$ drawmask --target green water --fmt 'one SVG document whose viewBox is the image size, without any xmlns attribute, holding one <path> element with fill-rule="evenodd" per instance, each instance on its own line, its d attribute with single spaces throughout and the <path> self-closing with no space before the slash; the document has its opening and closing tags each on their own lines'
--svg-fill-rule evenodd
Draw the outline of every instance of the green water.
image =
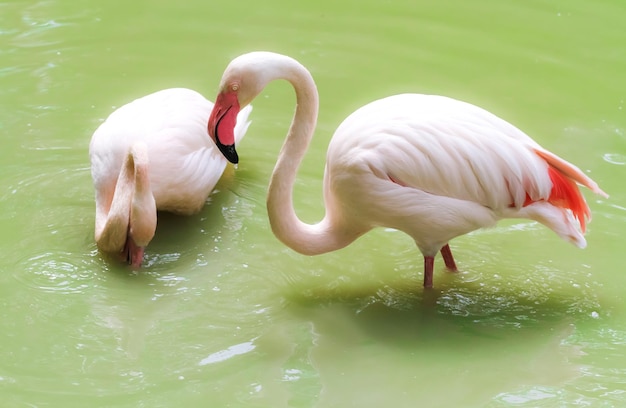
<svg viewBox="0 0 626 408">
<path fill-rule="evenodd" d="M 625 4 L 622 0 L 508 2 L 492 0 L 438 2 L 412 1 L 291 2 L 224 2 L 12 0 L 0 3 L 0 244 L 0 407 L 453 407 L 622 406 L 626 401 L 626 274 L 623 267 L 626 220 L 626 100 Z M 166 87 L 190 87 L 213 100 L 223 68 L 234 56 L 259 48 L 295 56 L 313 72 L 321 95 L 319 128 L 298 177 L 294 199 L 299 216 L 309 222 L 322 218 L 322 174 L 326 147 L 335 127 L 354 109 L 376 98 L 399 92 L 441 93 L 478 104 L 519 126 L 544 146 L 582 167 L 612 196 L 607 201 L 585 193 L 595 216 L 587 235 L 588 249 L 578 250 L 538 224 L 512 221 L 456 239 L 452 244 L 462 273 L 447 274 L 440 259 L 436 261 L 435 290 L 425 293 L 421 287 L 422 258 L 411 240 L 400 232 L 379 229 L 370 233 L 345 249 L 317 257 L 300 256 L 279 243 L 269 229 L 265 207 L 266 185 L 293 111 L 294 94 L 286 83 L 272 83 L 254 103 L 253 123 L 239 149 L 241 162 L 237 171 L 230 168 L 201 214 L 190 218 L 161 215 L 156 237 L 147 250 L 145 268 L 137 274 L 100 256 L 93 240 L 94 203 L 87 151 L 92 132 L 113 109 L 137 97 Z"/>
</svg>

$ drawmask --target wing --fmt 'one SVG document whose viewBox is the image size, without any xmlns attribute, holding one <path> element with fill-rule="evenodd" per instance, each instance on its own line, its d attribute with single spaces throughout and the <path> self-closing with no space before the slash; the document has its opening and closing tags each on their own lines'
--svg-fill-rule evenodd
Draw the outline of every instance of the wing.
<svg viewBox="0 0 626 408">
<path fill-rule="evenodd" d="M 367 164 L 372 172 L 380 177 L 436 195 L 470 201 L 497 211 L 512 207 L 520 208 L 529 201 L 549 200 L 553 183 L 548 173 L 549 163 L 544 159 L 548 153 L 558 159 L 562 167 L 582 174 L 579 169 L 554 155 L 546 151 L 528 136 L 514 126 L 483 109 L 467 103 L 440 96 L 412 94 L 405 94 L 382 99 L 367 105 L 353 113 L 341 124 L 331 142 L 328 161 L 343 166 Z"/>
</svg>

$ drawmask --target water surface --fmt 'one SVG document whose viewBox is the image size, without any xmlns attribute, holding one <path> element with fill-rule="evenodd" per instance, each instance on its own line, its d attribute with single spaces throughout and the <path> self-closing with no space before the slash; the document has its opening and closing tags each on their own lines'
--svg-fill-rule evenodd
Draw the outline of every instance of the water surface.
<svg viewBox="0 0 626 408">
<path fill-rule="evenodd" d="M 5 407 L 167 407 L 175 405 L 229 407 L 380 407 L 620 406 L 626 399 L 626 331 L 623 259 L 626 200 L 623 185 L 626 160 L 625 4 L 619 1 L 446 2 L 401 1 L 315 2 L 307 5 L 244 1 L 236 3 L 141 1 L 13 1 L 0 3 L 0 133 L 2 137 L 0 185 L 0 304 L 4 313 L 0 323 L 0 396 Z M 270 234 L 265 207 L 266 185 L 293 111 L 294 93 L 286 83 L 272 83 L 254 103 L 253 124 L 239 148 L 241 160 L 238 170 L 229 169 L 200 215 L 185 218 L 162 214 L 142 272 L 136 273 L 99 254 L 93 240 L 94 203 L 87 151 L 92 132 L 111 111 L 134 98 L 166 87 L 190 87 L 213 100 L 223 68 L 234 56 L 261 48 L 295 56 L 313 72 L 322 98 L 318 130 L 298 176 L 294 199 L 299 216 L 310 223 L 323 217 L 321 185 L 325 152 L 334 128 L 354 109 L 376 98 L 399 92 L 440 93 L 478 104 L 519 126 L 544 146 L 580 166 L 612 196 L 608 201 L 585 193 L 594 214 L 586 250 L 578 250 L 538 224 L 512 221 L 456 239 L 452 244 L 462 273 L 449 275 L 438 259 L 433 292 L 421 289 L 422 258 L 410 238 L 396 231 L 377 229 L 344 250 L 309 258 L 287 249 Z"/>
</svg>

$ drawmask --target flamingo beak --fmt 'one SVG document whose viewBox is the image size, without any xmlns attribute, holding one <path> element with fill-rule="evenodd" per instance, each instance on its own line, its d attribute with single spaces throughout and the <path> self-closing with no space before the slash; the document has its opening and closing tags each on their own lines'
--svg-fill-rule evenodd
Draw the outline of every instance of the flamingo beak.
<svg viewBox="0 0 626 408">
<path fill-rule="evenodd" d="M 129 236 L 127 239 L 125 246 L 124 251 L 125 256 L 128 263 L 132 268 L 136 269 L 140 268 L 143 261 L 144 253 L 144 247 L 141 247 L 136 244 L 133 239 Z"/>
<path fill-rule="evenodd" d="M 215 143 L 218 148 L 227 160 L 234 164 L 238 164 L 238 155 L 235 148 L 234 130 L 237 118 L 240 108 L 236 92 L 231 91 L 219 93 L 208 122 L 208 132 L 211 138 Z"/>
</svg>

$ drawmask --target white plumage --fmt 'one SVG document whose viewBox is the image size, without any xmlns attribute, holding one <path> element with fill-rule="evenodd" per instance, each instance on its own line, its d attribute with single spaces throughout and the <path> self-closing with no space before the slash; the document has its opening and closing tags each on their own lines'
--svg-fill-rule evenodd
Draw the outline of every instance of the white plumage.
<svg viewBox="0 0 626 408">
<path fill-rule="evenodd" d="M 159 91 L 133 101 L 114 111 L 97 129 L 91 138 L 90 149 L 91 169 L 96 195 L 96 218 L 95 235 L 99 248 L 108 253 L 121 253 L 135 266 L 140 265 L 143 255 L 143 249 L 153 237 L 156 226 L 156 211 L 161 210 L 186 215 L 199 212 L 224 171 L 227 162 L 208 135 L 207 123 L 214 104 L 195 91 L 182 88 L 176 88 Z M 243 136 L 249 124 L 247 117 L 251 109 L 241 110 L 235 136 L 238 140 Z"/>
<path fill-rule="evenodd" d="M 375 101 L 354 112 L 339 126 L 328 148 L 327 169 L 331 196 L 351 208 L 350 213 L 359 212 L 358 220 L 367 220 L 373 226 L 386 226 L 403 230 L 411 235 L 424 253 L 434 254 L 451 239 L 481 227 L 494 225 L 501 218 L 529 217 L 529 207 L 523 207 L 527 194 L 539 206 L 536 211 L 550 210 L 553 206 L 542 207 L 550 196 L 553 185 L 548 173 L 548 163 L 535 152 L 541 147 L 518 129 L 492 114 L 473 105 L 442 96 L 414 94 L 402 94 Z M 586 241 L 575 224 L 567 225 L 565 238 L 582 248 Z"/>
<path fill-rule="evenodd" d="M 580 183 L 600 195 L 608 197 L 594 182 L 575 166 L 544 149 L 519 129 L 481 108 L 443 96 L 412 94 L 397 95 L 375 101 L 355 111 L 337 129 L 328 148 L 324 180 L 325 217 L 312 226 L 299 220 L 293 208 L 292 193 L 296 172 L 313 134 L 317 119 L 318 95 L 314 81 L 305 67 L 290 57 L 268 52 L 253 52 L 238 57 L 229 64 L 224 73 L 208 129 L 224 155 L 233 162 L 237 161 L 233 132 L 234 116 L 274 79 L 285 79 L 292 84 L 296 93 L 296 112 L 270 181 L 267 203 L 269 217 L 273 232 L 283 243 L 303 254 L 319 254 L 344 247 L 374 227 L 383 226 L 402 230 L 413 238 L 424 256 L 424 286 L 432 286 L 434 256 L 441 250 L 447 268 L 455 270 L 456 266 L 448 242 L 455 237 L 483 227 L 493 226 L 501 218 L 527 218 L 541 222 L 566 240 L 580 247 L 585 247 L 584 229 L 591 212 L 575 183 Z"/>
</svg>

